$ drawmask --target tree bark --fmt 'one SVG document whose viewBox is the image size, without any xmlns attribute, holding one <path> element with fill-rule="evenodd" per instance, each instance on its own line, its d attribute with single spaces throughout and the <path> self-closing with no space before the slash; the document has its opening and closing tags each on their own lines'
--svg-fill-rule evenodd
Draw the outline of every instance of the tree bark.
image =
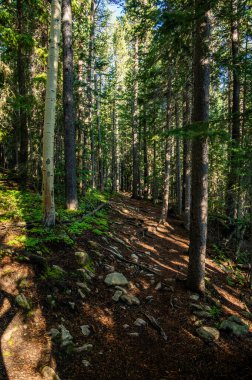
<svg viewBox="0 0 252 380">
<path fill-rule="evenodd" d="M 189 232 L 190 226 L 190 219 L 191 197 L 191 140 L 188 135 L 184 138 L 183 155 L 183 189 L 184 197 L 183 195 L 184 203 L 184 221 L 185 227 Z M 189 126 L 190 122 L 190 87 L 191 86 L 187 85 L 184 92 L 183 97 L 184 108 L 183 111 L 183 128 L 185 129 Z"/>
<path fill-rule="evenodd" d="M 231 38 L 232 60 L 233 89 L 232 98 L 232 114 L 231 137 L 230 167 L 230 171 L 228 181 L 226 206 L 227 214 L 230 218 L 235 219 L 237 218 L 238 208 L 238 204 L 239 170 L 239 166 L 237 162 L 237 154 L 236 152 L 239 147 L 240 143 L 240 88 L 239 65 L 238 59 L 239 51 L 239 40 L 238 9 L 238 0 L 231 0 Z"/>
<path fill-rule="evenodd" d="M 42 193 L 43 201 L 44 222 L 47 227 L 55 225 L 54 183 L 54 136 L 56 100 L 58 65 L 61 17 L 61 0 L 52 0 L 51 5 L 51 17 L 50 38 L 48 60 L 45 107 L 44 119 L 43 140 L 43 195 Z"/>
<path fill-rule="evenodd" d="M 63 0 L 62 6 L 63 10 L 62 21 L 63 45 L 63 102 L 64 120 L 65 142 L 65 165 L 66 207 L 70 210 L 75 210 L 78 208 L 77 191 L 76 166 L 75 136 L 75 121 L 74 108 L 73 85 L 73 59 L 72 36 L 72 7 L 71 0 Z"/>
<path fill-rule="evenodd" d="M 132 145 L 133 163 L 133 190 L 132 197 L 136 199 L 139 197 L 139 160 L 139 147 L 138 124 L 138 72 L 139 68 L 138 57 L 138 38 L 136 37 L 134 44 L 134 77 L 133 98 L 132 121 L 133 147 Z"/>
<path fill-rule="evenodd" d="M 180 151 L 180 139 L 178 136 L 176 139 L 176 191 L 177 207 L 177 211 L 180 216 L 182 213 L 182 201 L 181 182 L 181 170 Z M 175 115 L 176 129 L 179 129 L 179 109 L 178 102 L 176 99 L 175 106 Z"/>
<path fill-rule="evenodd" d="M 171 150 L 171 136 L 167 136 L 166 138 L 165 145 L 165 170 L 164 174 L 163 191 L 163 202 L 160 220 L 159 223 L 164 224 L 167 220 L 168 211 L 169 205 L 169 194 L 170 176 L 170 172 Z M 171 77 L 170 79 L 169 77 L 167 86 L 166 111 L 166 132 L 169 132 L 171 127 Z"/>
<path fill-rule="evenodd" d="M 205 263 L 207 232 L 208 202 L 208 139 L 207 134 L 208 128 L 209 106 L 209 84 L 210 80 L 209 65 L 209 39 L 210 33 L 209 10 L 209 3 L 202 0 L 195 0 L 195 11 L 196 15 L 193 63 L 193 72 L 194 76 L 193 91 L 194 100 L 193 105 L 192 121 L 196 132 L 199 135 L 193 139 L 192 148 L 192 194 L 191 217 L 190 236 L 189 261 L 187 283 L 189 289 L 198 292 L 205 292 Z"/>
<path fill-rule="evenodd" d="M 18 46 L 17 67 L 18 89 L 18 93 L 20 98 L 19 101 L 22 104 L 19 108 L 19 132 L 18 134 L 20 138 L 19 152 L 18 165 L 18 171 L 21 179 L 25 184 L 27 177 L 28 149 L 28 128 L 27 111 L 25 107 L 25 103 L 27 94 L 27 90 L 26 65 L 25 59 L 23 51 L 22 40 L 21 36 L 24 32 L 23 19 L 23 0 L 17 0 L 17 10 L 18 32 L 20 37 L 18 40 Z"/>
</svg>

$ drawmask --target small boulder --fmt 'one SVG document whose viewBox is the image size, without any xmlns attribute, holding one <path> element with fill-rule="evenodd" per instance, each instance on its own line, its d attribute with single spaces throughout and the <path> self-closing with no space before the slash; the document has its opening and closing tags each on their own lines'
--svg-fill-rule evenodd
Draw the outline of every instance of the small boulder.
<svg viewBox="0 0 252 380">
<path fill-rule="evenodd" d="M 237 336 L 240 336 L 248 333 L 249 329 L 249 328 L 241 319 L 236 316 L 232 315 L 234 316 L 230 316 L 227 320 L 222 321 L 220 328 L 222 330 L 228 331 L 232 333 Z"/>
<path fill-rule="evenodd" d="M 83 346 L 77 347 L 74 348 L 74 352 L 79 353 L 86 351 L 91 351 L 93 349 L 93 345 L 91 344 L 84 344 Z"/>
<path fill-rule="evenodd" d="M 140 318 L 137 318 L 134 323 L 135 326 L 142 327 L 147 325 L 147 322 L 144 320 Z"/>
<path fill-rule="evenodd" d="M 139 259 L 137 255 L 133 254 L 131 254 L 131 257 L 133 262 L 138 263 Z"/>
<path fill-rule="evenodd" d="M 84 359 L 83 361 L 82 359 L 82 362 L 85 367 L 89 367 L 90 366 L 90 362 L 89 361 Z"/>
<path fill-rule="evenodd" d="M 138 337 L 139 335 L 139 333 L 135 332 L 131 332 L 133 333 L 128 333 L 129 336 L 134 337 Z"/>
<path fill-rule="evenodd" d="M 82 333 L 85 337 L 89 336 L 91 332 L 90 329 L 89 325 L 84 325 L 80 326 Z"/>
<path fill-rule="evenodd" d="M 74 254 L 79 265 L 86 265 L 87 262 L 89 258 L 88 254 L 84 251 L 77 251 L 79 252 L 75 252 Z"/>
<path fill-rule="evenodd" d="M 128 284 L 128 281 L 126 277 L 121 273 L 117 272 L 113 272 L 113 273 L 108 274 L 105 279 L 105 283 L 109 286 L 116 286 L 114 285 L 124 286 Z"/>
<path fill-rule="evenodd" d="M 159 281 L 155 287 L 155 290 L 161 290 L 162 288 L 162 283 L 160 282 Z"/>
<path fill-rule="evenodd" d="M 215 328 L 207 326 L 201 326 L 196 330 L 198 335 L 202 338 L 208 341 L 214 341 L 218 340 L 220 336 L 220 331 Z"/>
<path fill-rule="evenodd" d="M 189 297 L 190 299 L 194 301 L 198 301 L 200 299 L 200 295 L 195 293 L 196 294 L 191 294 Z"/>
<path fill-rule="evenodd" d="M 77 282 L 76 285 L 80 288 L 84 290 L 85 292 L 90 293 L 91 291 L 87 285 L 85 283 L 81 282 Z"/>
<path fill-rule="evenodd" d="M 123 292 L 119 290 L 117 290 L 114 294 L 112 298 L 113 301 L 118 302 L 120 298 L 123 294 Z"/>
<path fill-rule="evenodd" d="M 132 295 L 122 295 L 121 298 L 122 301 L 129 305 L 140 305 L 140 300 L 136 297 Z"/>
</svg>

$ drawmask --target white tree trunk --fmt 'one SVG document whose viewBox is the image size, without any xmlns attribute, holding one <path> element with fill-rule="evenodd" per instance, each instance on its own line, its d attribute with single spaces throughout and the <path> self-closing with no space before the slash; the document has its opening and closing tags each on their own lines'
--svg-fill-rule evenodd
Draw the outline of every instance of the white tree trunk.
<svg viewBox="0 0 252 380">
<path fill-rule="evenodd" d="M 51 5 L 51 17 L 50 38 L 48 60 L 45 107 L 44 119 L 43 140 L 43 202 L 44 222 L 46 226 L 53 226 L 55 222 L 54 185 L 54 138 L 55 116 L 56 102 L 57 80 L 58 66 L 59 48 L 61 25 L 61 0 L 52 0 Z"/>
</svg>

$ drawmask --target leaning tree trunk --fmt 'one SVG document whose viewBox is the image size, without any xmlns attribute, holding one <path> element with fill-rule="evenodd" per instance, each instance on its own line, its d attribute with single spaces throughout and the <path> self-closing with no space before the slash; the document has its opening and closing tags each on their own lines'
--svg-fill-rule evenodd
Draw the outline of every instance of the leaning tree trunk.
<svg viewBox="0 0 252 380">
<path fill-rule="evenodd" d="M 51 5 L 51 18 L 50 39 L 48 59 L 45 108 L 43 136 L 43 202 L 44 222 L 46 226 L 53 226 L 55 222 L 54 185 L 54 135 L 56 103 L 57 80 L 59 49 L 60 36 L 61 14 L 61 0 L 52 0 Z"/>
<path fill-rule="evenodd" d="M 73 60 L 72 37 L 72 9 L 71 0 L 63 0 L 62 6 L 63 6 L 62 28 L 63 36 L 63 101 L 64 119 L 65 141 L 65 167 L 66 205 L 68 210 L 75 210 L 78 208 L 77 191 L 76 166 L 75 137 L 74 101 L 73 92 Z"/>
<path fill-rule="evenodd" d="M 164 183 L 163 196 L 163 202 L 160 220 L 159 223 L 163 224 L 167 221 L 167 217 L 169 205 L 169 198 L 170 172 L 171 150 L 171 136 L 167 136 L 166 138 L 165 145 L 165 165 L 164 180 L 163 185 Z M 167 103 L 166 108 L 167 106 L 166 113 L 166 132 L 169 133 L 171 125 L 171 107 L 170 103 L 171 95 L 171 79 L 170 77 L 168 81 L 167 92 L 167 97 L 166 101 Z"/>
<path fill-rule="evenodd" d="M 195 0 L 195 12 L 206 10 L 202 15 L 198 16 L 196 20 L 195 31 L 193 65 L 194 82 L 193 87 L 194 104 L 193 105 L 192 122 L 198 136 L 193 139 L 192 148 L 192 195 L 190 236 L 189 261 L 187 283 L 190 290 L 201 292 L 205 292 L 205 263 L 207 230 L 208 204 L 208 139 L 207 135 L 208 129 L 209 105 L 209 85 L 210 81 L 209 66 L 209 37 L 210 29 L 208 3 L 203 0 Z"/>
</svg>

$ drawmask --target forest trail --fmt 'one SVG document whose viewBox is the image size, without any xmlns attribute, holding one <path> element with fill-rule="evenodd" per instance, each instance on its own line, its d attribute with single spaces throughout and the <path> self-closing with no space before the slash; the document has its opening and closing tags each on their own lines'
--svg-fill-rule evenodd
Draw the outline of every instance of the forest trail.
<svg viewBox="0 0 252 380">
<path fill-rule="evenodd" d="M 53 367 L 61 380 L 94 379 L 98 380 L 143 379 L 161 380 L 180 379 L 251 379 L 252 363 L 252 342 L 251 333 L 240 338 L 222 331 L 219 339 L 209 343 L 198 336 L 197 331 L 200 325 L 215 327 L 228 316 L 235 315 L 243 318 L 252 312 L 251 294 L 241 286 L 231 287 L 226 282 L 226 268 L 207 258 L 207 296 L 202 299 L 186 290 L 185 281 L 188 258 L 188 236 L 180 219 L 169 218 L 167 226 L 159 226 L 160 206 L 144 200 L 133 200 L 127 193 L 113 196 L 109 203 L 109 236 L 98 236 L 87 230 L 76 242 L 76 247 L 57 249 L 48 258 L 49 265 L 58 265 L 64 272 L 64 281 L 42 281 L 35 268 L 10 256 L 2 258 L 0 269 L 0 321 L 1 343 L 0 380 L 18 380 L 57 379 L 45 373 Z M 94 274 L 80 285 L 76 274 L 80 268 L 73 254 L 84 250 L 92 261 Z M 114 271 L 123 274 L 129 282 L 127 286 L 117 290 L 121 296 L 127 292 L 126 298 L 114 301 L 115 288 L 104 283 L 105 276 Z M 33 306 L 27 313 L 15 303 L 15 298 L 21 291 Z M 209 316 L 197 316 L 197 311 L 207 311 Z M 247 318 L 245 323 L 252 323 Z"/>
</svg>

